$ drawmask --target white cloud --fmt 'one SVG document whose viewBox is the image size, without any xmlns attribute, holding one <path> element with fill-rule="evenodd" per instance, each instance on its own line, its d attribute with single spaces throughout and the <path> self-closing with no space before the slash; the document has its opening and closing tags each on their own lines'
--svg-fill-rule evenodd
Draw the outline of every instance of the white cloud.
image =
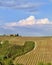
<svg viewBox="0 0 52 65">
<path fill-rule="evenodd" d="M 17 22 L 6 23 L 4 26 L 5 30 L 7 28 L 11 28 L 12 30 L 13 27 L 22 26 L 31 26 L 38 25 L 42 25 L 47 24 L 45 25 L 50 24 L 52 25 L 52 22 L 48 20 L 48 18 L 41 19 L 37 19 L 33 16 L 31 16 L 25 19 L 23 19 Z"/>
<path fill-rule="evenodd" d="M 47 19 L 49 18 L 43 18 L 45 19 L 41 19 L 37 20 L 36 24 L 50 24 L 49 20 Z"/>
<path fill-rule="evenodd" d="M 11 29 L 9 28 L 13 29 L 13 27 L 22 26 L 31 26 L 35 24 L 35 20 L 34 16 L 31 16 L 25 19 L 23 19 L 17 22 L 5 23 L 5 26 L 4 24 L 3 28 L 7 29 Z"/>
<path fill-rule="evenodd" d="M 6 23 L 2 26 L 1 27 L 5 29 L 9 29 L 13 30 L 15 26 L 16 27 L 17 26 L 17 22 L 13 22 L 11 23 Z"/>
<path fill-rule="evenodd" d="M 24 0 L 25 1 L 21 0 L 23 1 L 19 0 L 0 0 L 0 7 L 7 7 L 19 9 L 29 9 L 33 8 L 31 9 L 36 8 L 40 6 L 45 5 L 45 3 L 42 3 L 38 2 L 40 3 L 36 2 L 32 2 L 28 1 L 27 2 Z"/>
<path fill-rule="evenodd" d="M 27 0 L 28 1 L 24 0 L 0 0 L 0 8 L 10 8 L 15 9 L 22 10 L 26 12 L 28 12 L 28 14 L 31 13 L 32 14 L 37 14 L 37 12 L 35 11 L 38 11 L 38 8 L 44 5 L 46 5 L 46 3 L 44 2 L 37 2 L 35 1 L 31 2 Z M 33 11 L 32 12 L 32 10 L 33 10 Z M 36 12 L 36 13 L 35 13 L 35 12 Z"/>
<path fill-rule="evenodd" d="M 34 16 L 31 16 L 26 19 L 21 20 L 18 22 L 18 26 L 25 26 L 30 25 L 30 26 L 35 24 L 35 20 Z"/>
<path fill-rule="evenodd" d="M 11 23 L 7 23 L 4 25 L 10 27 L 17 26 L 17 22 L 13 22 Z"/>
</svg>

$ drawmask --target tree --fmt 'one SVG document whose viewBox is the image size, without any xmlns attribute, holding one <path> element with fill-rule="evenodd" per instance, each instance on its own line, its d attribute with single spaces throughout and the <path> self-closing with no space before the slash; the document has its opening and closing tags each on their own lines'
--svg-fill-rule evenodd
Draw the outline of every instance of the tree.
<svg viewBox="0 0 52 65">
<path fill-rule="evenodd" d="M 15 36 L 19 36 L 18 32 L 16 35 L 15 33 Z"/>
<path fill-rule="evenodd" d="M 16 35 L 17 36 L 19 36 L 18 32 Z"/>
</svg>

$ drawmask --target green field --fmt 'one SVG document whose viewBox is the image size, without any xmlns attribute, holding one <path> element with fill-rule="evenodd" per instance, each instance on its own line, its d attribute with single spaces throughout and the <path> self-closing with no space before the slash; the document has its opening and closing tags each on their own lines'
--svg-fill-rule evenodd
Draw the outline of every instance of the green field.
<svg viewBox="0 0 52 65">
<path fill-rule="evenodd" d="M 11 36 L 12 37 L 8 36 L 0 36 L 0 62 L 4 65 L 13 65 L 11 64 L 16 65 L 43 65 L 44 62 L 44 65 L 47 64 L 45 65 L 51 65 L 52 64 L 52 37 L 17 37 L 13 36 L 15 37 Z M 1 44 L 1 42 L 2 42 L 2 43 Z M 50 63 L 51 63 L 51 64 L 50 64 Z"/>
</svg>

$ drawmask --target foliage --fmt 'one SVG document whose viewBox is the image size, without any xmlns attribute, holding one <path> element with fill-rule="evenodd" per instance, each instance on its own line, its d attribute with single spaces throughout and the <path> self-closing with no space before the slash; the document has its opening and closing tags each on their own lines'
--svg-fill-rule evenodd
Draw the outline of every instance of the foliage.
<svg viewBox="0 0 52 65">
<path fill-rule="evenodd" d="M 34 48 L 35 44 L 33 41 L 26 41 L 24 45 L 22 46 L 14 44 L 15 45 L 10 44 L 8 40 L 3 41 L 3 44 L 0 44 L 0 63 L 4 65 L 14 65 L 12 61 L 13 60 L 18 56 L 22 55 L 30 51 Z M 16 64 L 19 65 L 23 65 L 21 64 Z M 2 47 L 1 48 L 1 46 L 2 46 Z"/>
<path fill-rule="evenodd" d="M 24 45 L 24 52 L 28 52 L 32 50 L 33 49 L 35 45 L 33 41 L 26 41 Z"/>
</svg>

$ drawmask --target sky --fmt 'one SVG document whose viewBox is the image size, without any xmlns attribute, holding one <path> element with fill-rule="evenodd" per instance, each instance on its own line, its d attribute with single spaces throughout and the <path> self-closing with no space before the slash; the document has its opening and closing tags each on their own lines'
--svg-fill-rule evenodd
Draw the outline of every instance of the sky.
<svg viewBox="0 0 52 65">
<path fill-rule="evenodd" d="M 23 36 L 52 36 L 52 0 L 0 0 L 0 34 L 17 34 L 18 33 Z"/>
</svg>

